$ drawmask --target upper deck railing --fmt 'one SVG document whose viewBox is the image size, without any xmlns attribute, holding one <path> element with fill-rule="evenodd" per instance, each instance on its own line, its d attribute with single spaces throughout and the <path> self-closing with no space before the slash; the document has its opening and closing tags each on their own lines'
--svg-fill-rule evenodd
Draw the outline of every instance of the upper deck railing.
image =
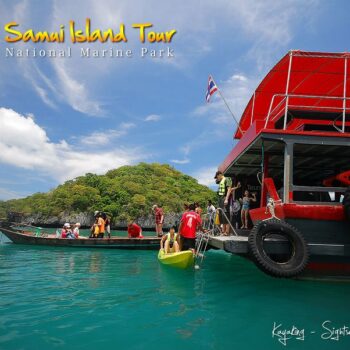
<svg viewBox="0 0 350 350">
<path fill-rule="evenodd" d="M 345 132 L 346 120 L 346 116 L 347 112 L 350 112 L 350 105 L 348 108 L 346 103 L 350 98 L 347 97 L 333 96 L 305 95 L 295 94 L 274 94 L 271 99 L 268 112 L 265 118 L 265 123 L 264 128 L 267 128 L 269 124 L 276 122 L 280 117 L 284 115 L 283 120 L 283 130 L 287 129 L 288 110 L 298 110 L 317 111 L 339 113 L 333 120 L 333 127 L 340 132 Z M 303 100 L 304 104 L 298 104 L 298 99 Z M 311 102 L 306 105 L 305 99 L 309 100 Z M 327 102 L 332 102 L 328 104 Z"/>
<path fill-rule="evenodd" d="M 257 120 L 259 124 L 257 131 L 262 127 L 274 129 L 320 131 L 333 129 L 341 133 L 349 133 L 350 125 L 350 71 L 348 63 L 350 56 L 350 52 L 338 53 L 309 52 L 297 50 L 291 50 L 275 65 L 259 84 L 244 110 L 234 137 L 239 140 Z M 304 118 L 302 111 L 307 111 Z M 303 124 L 309 127 L 303 128 Z M 317 128 L 316 125 L 323 125 Z M 290 122 L 292 118 L 295 122 Z"/>
</svg>

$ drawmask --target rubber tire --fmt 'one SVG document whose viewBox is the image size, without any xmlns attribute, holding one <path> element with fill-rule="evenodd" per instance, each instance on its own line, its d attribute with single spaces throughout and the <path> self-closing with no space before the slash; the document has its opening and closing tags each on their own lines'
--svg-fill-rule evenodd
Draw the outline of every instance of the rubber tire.
<svg viewBox="0 0 350 350">
<path fill-rule="evenodd" d="M 348 188 L 344 194 L 343 203 L 344 209 L 344 213 L 347 220 L 350 221 L 350 187 L 348 187 Z"/>
<path fill-rule="evenodd" d="M 254 226 L 249 235 L 248 240 L 250 252 L 257 267 L 267 274 L 276 277 L 294 277 L 300 274 L 304 270 L 308 263 L 309 259 L 309 252 L 307 244 L 301 233 L 293 226 L 283 221 L 272 219 L 273 220 L 263 221 Z M 290 260 L 284 263 L 279 263 L 272 260 L 264 251 L 263 244 L 264 236 L 270 233 L 278 234 L 287 238 L 294 245 L 294 253 Z"/>
</svg>

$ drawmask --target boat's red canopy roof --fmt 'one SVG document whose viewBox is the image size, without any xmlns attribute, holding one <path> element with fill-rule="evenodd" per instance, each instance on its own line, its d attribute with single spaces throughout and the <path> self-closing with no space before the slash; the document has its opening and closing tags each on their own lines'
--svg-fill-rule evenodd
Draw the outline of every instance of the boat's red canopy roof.
<svg viewBox="0 0 350 350">
<path fill-rule="evenodd" d="M 350 97 L 350 62 L 346 62 L 346 58 L 350 58 L 350 53 L 334 53 L 312 52 L 298 51 L 294 50 L 287 53 L 271 70 L 262 81 L 251 98 L 242 115 L 239 125 L 243 133 L 256 121 L 265 120 L 269 112 L 271 100 L 275 94 L 271 110 L 269 127 L 273 129 L 272 121 L 284 113 L 285 107 L 285 97 L 287 86 L 289 68 L 290 70 L 290 76 L 288 90 L 289 99 L 288 104 L 288 109 L 325 111 L 341 113 L 343 106 L 343 96 Z M 240 139 L 242 135 L 238 127 L 235 136 L 236 139 Z M 346 89 L 344 94 L 344 80 L 347 75 Z M 350 108 L 350 100 L 347 105 L 348 112 Z M 338 97 L 337 99 L 327 98 L 323 97 Z M 347 63 L 347 70 L 345 73 L 345 66 Z M 316 97 L 302 97 L 306 95 Z"/>
</svg>

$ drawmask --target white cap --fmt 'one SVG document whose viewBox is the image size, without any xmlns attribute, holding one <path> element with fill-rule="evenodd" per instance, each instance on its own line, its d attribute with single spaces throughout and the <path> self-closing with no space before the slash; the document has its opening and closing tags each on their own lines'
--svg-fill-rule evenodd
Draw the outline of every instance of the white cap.
<svg viewBox="0 0 350 350">
<path fill-rule="evenodd" d="M 70 228 L 70 224 L 69 223 L 65 223 L 64 226 L 64 227 L 69 228 Z"/>
</svg>

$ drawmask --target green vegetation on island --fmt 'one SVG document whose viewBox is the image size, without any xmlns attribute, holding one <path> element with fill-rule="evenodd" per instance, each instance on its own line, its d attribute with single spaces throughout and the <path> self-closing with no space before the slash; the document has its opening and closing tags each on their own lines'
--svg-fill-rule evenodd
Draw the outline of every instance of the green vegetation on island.
<svg viewBox="0 0 350 350">
<path fill-rule="evenodd" d="M 52 190 L 46 193 L 37 193 L 22 199 L 9 200 L 0 203 L 0 216 L 4 217 L 7 212 L 16 212 L 24 215 L 39 214 L 43 217 L 61 216 L 65 213 L 70 213 L 92 212 L 96 210 L 101 210 L 111 214 L 113 222 L 126 220 L 130 218 L 137 218 L 144 217 L 150 214 L 152 205 L 156 203 L 162 205 L 165 213 L 181 213 L 185 202 L 199 202 L 203 208 L 209 199 L 214 200 L 216 195 L 214 191 L 205 186 L 198 184 L 197 180 L 176 170 L 170 165 L 154 163 L 150 164 L 141 163 L 134 166 L 125 166 L 109 171 L 105 175 L 87 174 L 68 181 Z"/>
</svg>

